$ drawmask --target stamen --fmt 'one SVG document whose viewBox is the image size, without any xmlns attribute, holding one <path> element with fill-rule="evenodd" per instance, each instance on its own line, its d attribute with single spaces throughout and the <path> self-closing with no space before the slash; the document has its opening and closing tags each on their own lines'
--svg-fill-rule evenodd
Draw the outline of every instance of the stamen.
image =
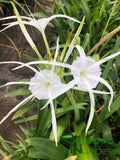
<svg viewBox="0 0 120 160">
<path fill-rule="evenodd" d="M 48 87 L 52 84 L 50 82 L 46 82 L 45 85 L 47 87 Z"/>
<path fill-rule="evenodd" d="M 20 50 L 19 55 L 19 62 L 21 58 L 21 53 L 22 53 Z"/>
<path fill-rule="evenodd" d="M 72 94 L 70 98 L 69 99 L 70 101 L 73 97 L 73 91 Z"/>
<path fill-rule="evenodd" d="M 8 86 L 6 86 L 6 92 L 8 95 Z"/>
<path fill-rule="evenodd" d="M 16 15 L 15 12 L 14 8 L 13 11 L 13 15 Z"/>
<path fill-rule="evenodd" d="M 83 70 L 80 71 L 80 76 L 82 76 L 82 77 L 86 75 L 86 72 Z"/>
<path fill-rule="evenodd" d="M 11 121 L 15 119 L 13 116 L 11 119 Z"/>
<path fill-rule="evenodd" d="M 119 67 L 120 63 L 117 64 Z"/>
<path fill-rule="evenodd" d="M 8 158 L 6 151 L 5 154 L 4 159 L 6 159 L 7 160 Z"/>
<path fill-rule="evenodd" d="M 52 57 L 54 52 L 52 52 L 49 59 L 49 64 Z"/>
<path fill-rule="evenodd" d="M 34 8 L 34 12 L 36 12 L 36 4 L 35 2 Z"/>
<path fill-rule="evenodd" d="M 97 112 L 101 111 L 104 106 L 103 104 L 96 112 L 99 113 Z"/>
<path fill-rule="evenodd" d="M 0 5 L 0 10 L 3 15 L 4 15 L 4 13 L 1 6 Z"/>
<path fill-rule="evenodd" d="M 74 30 L 74 28 L 73 28 L 70 33 L 68 39 L 70 42 L 70 38 Z"/>
<path fill-rule="evenodd" d="M 23 12 L 23 8 L 25 7 L 22 7 L 21 10 L 21 15 Z"/>
</svg>

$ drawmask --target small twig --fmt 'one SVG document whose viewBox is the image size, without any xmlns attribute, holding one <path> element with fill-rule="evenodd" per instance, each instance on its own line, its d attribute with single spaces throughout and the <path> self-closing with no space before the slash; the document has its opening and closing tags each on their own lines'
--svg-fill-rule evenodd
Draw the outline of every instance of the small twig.
<svg viewBox="0 0 120 160">
<path fill-rule="evenodd" d="M 120 31 L 120 26 L 118 27 L 111 32 L 105 36 L 102 38 L 104 39 L 101 39 L 91 50 L 87 53 L 87 57 L 88 56 L 97 48 L 105 41 L 111 37 L 115 34 Z"/>
</svg>

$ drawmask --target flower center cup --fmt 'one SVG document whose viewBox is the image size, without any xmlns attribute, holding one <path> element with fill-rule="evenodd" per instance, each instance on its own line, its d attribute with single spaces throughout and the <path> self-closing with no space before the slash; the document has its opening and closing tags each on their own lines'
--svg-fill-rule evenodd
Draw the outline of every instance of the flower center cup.
<svg viewBox="0 0 120 160">
<path fill-rule="evenodd" d="M 45 84 L 45 87 L 49 88 L 47 87 L 50 87 L 51 83 L 49 82 L 45 82 L 44 86 Z"/>
<path fill-rule="evenodd" d="M 86 71 L 82 70 L 80 72 L 80 76 L 83 77 L 87 76 L 86 75 Z"/>
</svg>

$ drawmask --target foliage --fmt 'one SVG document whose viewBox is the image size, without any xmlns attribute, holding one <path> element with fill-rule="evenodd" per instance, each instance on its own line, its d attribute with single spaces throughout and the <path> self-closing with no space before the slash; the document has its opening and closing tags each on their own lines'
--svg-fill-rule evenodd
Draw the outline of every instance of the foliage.
<svg viewBox="0 0 120 160">
<path fill-rule="evenodd" d="M 5 140 L 0 136 L 0 142 L 9 154 L 7 158 L 4 152 L 0 149 L 0 154 L 3 155 L 4 159 L 27 160 L 48 159 L 61 160 L 71 156 L 77 155 L 77 159 L 86 159 L 104 160 L 111 159 L 118 160 L 120 157 L 120 149 L 119 132 L 116 135 L 116 131 L 119 131 L 120 126 L 119 124 L 120 114 L 119 107 L 120 109 L 120 95 L 119 91 L 120 87 L 120 59 L 115 58 L 102 65 L 102 78 L 106 79 L 111 85 L 114 91 L 114 99 L 111 105 L 111 112 L 108 111 L 108 107 L 110 96 L 97 94 L 95 97 L 96 103 L 96 110 L 105 105 L 100 112 L 95 114 L 94 118 L 87 136 L 85 136 L 84 132 L 89 113 L 89 101 L 88 94 L 83 91 L 74 91 L 70 90 L 57 98 L 54 102 L 56 116 L 58 120 L 57 119 L 58 147 L 55 146 L 53 132 L 51 129 L 51 122 L 52 124 L 50 107 L 40 110 L 46 102 L 46 100 L 35 101 L 34 103 L 30 103 L 19 109 L 16 112 L 13 117 L 15 119 L 27 112 L 31 108 L 38 106 L 38 114 L 36 115 L 25 118 L 15 121 L 15 123 L 28 123 L 29 121 L 36 120 L 36 126 L 31 125 L 30 128 L 21 126 L 21 130 L 23 131 L 23 136 L 18 135 L 18 144 L 14 144 Z M 61 18 L 55 19 L 52 21 L 55 28 L 55 32 L 53 32 L 53 39 L 54 41 L 59 34 L 60 40 L 60 49 L 58 57 L 60 61 L 64 58 L 65 54 L 73 39 L 75 39 L 74 44 L 80 44 L 88 54 L 92 54 L 93 58 L 97 61 L 102 58 L 114 53 L 120 50 L 120 39 L 119 28 L 112 36 L 108 34 L 118 27 L 120 10 L 120 5 L 119 1 L 105 0 L 98 0 L 97 2 L 94 0 L 62 0 L 58 1 L 52 0 L 54 7 L 48 7 L 45 11 L 39 3 L 35 0 L 36 4 L 41 10 L 42 12 L 32 14 L 36 17 L 47 17 L 49 13 L 56 14 L 63 14 L 71 16 L 83 22 L 79 27 L 78 24 Z M 26 94 L 30 94 L 29 88 L 24 86 L 20 89 L 7 94 L 6 97 L 21 95 Z M 72 55 L 68 59 L 69 64 L 78 56 L 78 52 L 74 50 Z M 97 90 L 107 91 L 106 87 L 99 83 Z M 64 72 L 61 68 L 57 68 L 61 77 Z M 34 57 L 32 57 L 25 55 L 28 60 L 34 61 Z M 85 153 L 89 150 L 87 154 L 81 153 L 79 149 L 82 145 L 83 152 Z M 100 41 L 101 43 L 99 46 L 95 47 L 93 51 L 89 52 Z M 87 143 L 82 143 L 80 139 L 84 139 Z M 57 47 L 53 46 L 51 48 L 52 52 Z M 104 42 L 104 37 L 109 35 L 105 41 Z M 69 138 L 69 132 L 73 136 Z M 67 76 L 64 81 L 68 82 Z M 71 99 L 72 91 L 73 93 L 73 98 Z M 24 12 L 28 14 L 29 10 Z M 17 6 L 19 4 L 14 1 Z M 79 32 L 76 37 L 77 30 Z M 45 58 L 50 56 L 45 55 Z"/>
</svg>

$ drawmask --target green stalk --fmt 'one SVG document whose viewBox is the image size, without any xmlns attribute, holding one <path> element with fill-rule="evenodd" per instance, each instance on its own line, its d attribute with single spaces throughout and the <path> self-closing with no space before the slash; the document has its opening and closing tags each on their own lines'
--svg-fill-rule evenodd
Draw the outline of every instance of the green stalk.
<svg viewBox="0 0 120 160">
<path fill-rule="evenodd" d="M 74 109 L 75 121 L 77 124 L 80 120 L 80 114 L 79 109 L 76 108 L 77 104 L 75 98 L 74 100 L 74 96 L 70 101 Z M 66 93 L 69 99 L 71 97 L 72 93 L 70 90 L 66 92 Z"/>
<path fill-rule="evenodd" d="M 109 23 L 113 13 L 115 9 L 116 4 L 118 0 L 115 0 L 115 3 L 114 4 L 111 12 L 107 22 L 103 32 L 101 38 L 102 39 L 104 35 Z"/>
<path fill-rule="evenodd" d="M 80 160 L 94 160 L 94 158 L 91 152 L 87 139 L 84 133 L 85 132 L 81 132 L 81 134 L 80 135 L 76 137 L 76 148 L 80 150 L 78 151 L 76 151 L 77 159 Z"/>
<path fill-rule="evenodd" d="M 29 43 L 30 45 L 36 53 L 39 59 L 42 60 L 43 60 L 43 59 L 40 53 L 34 43 L 26 29 L 26 28 L 23 22 L 17 9 L 14 3 L 11 1 L 11 3 L 13 7 L 16 14 L 17 19 L 20 27 L 25 37 Z"/>
<path fill-rule="evenodd" d="M 80 25 L 77 30 L 77 31 L 74 36 L 74 38 L 73 38 L 71 43 L 70 44 L 69 48 L 75 45 L 76 41 L 80 34 L 81 30 L 82 30 L 85 19 L 85 16 L 84 16 Z M 67 52 L 66 57 L 65 55 L 64 62 L 66 62 L 67 61 L 71 53 L 72 52 Z M 62 54 L 61 61 L 63 57 L 63 56 Z M 66 46 L 65 45 L 65 47 L 66 47 Z M 68 48 L 68 50 L 69 50 L 69 49 Z"/>
<path fill-rule="evenodd" d="M 43 38 L 47 51 L 48 55 L 51 55 L 50 50 L 46 36 L 44 31 L 40 32 L 42 33 Z"/>
</svg>

